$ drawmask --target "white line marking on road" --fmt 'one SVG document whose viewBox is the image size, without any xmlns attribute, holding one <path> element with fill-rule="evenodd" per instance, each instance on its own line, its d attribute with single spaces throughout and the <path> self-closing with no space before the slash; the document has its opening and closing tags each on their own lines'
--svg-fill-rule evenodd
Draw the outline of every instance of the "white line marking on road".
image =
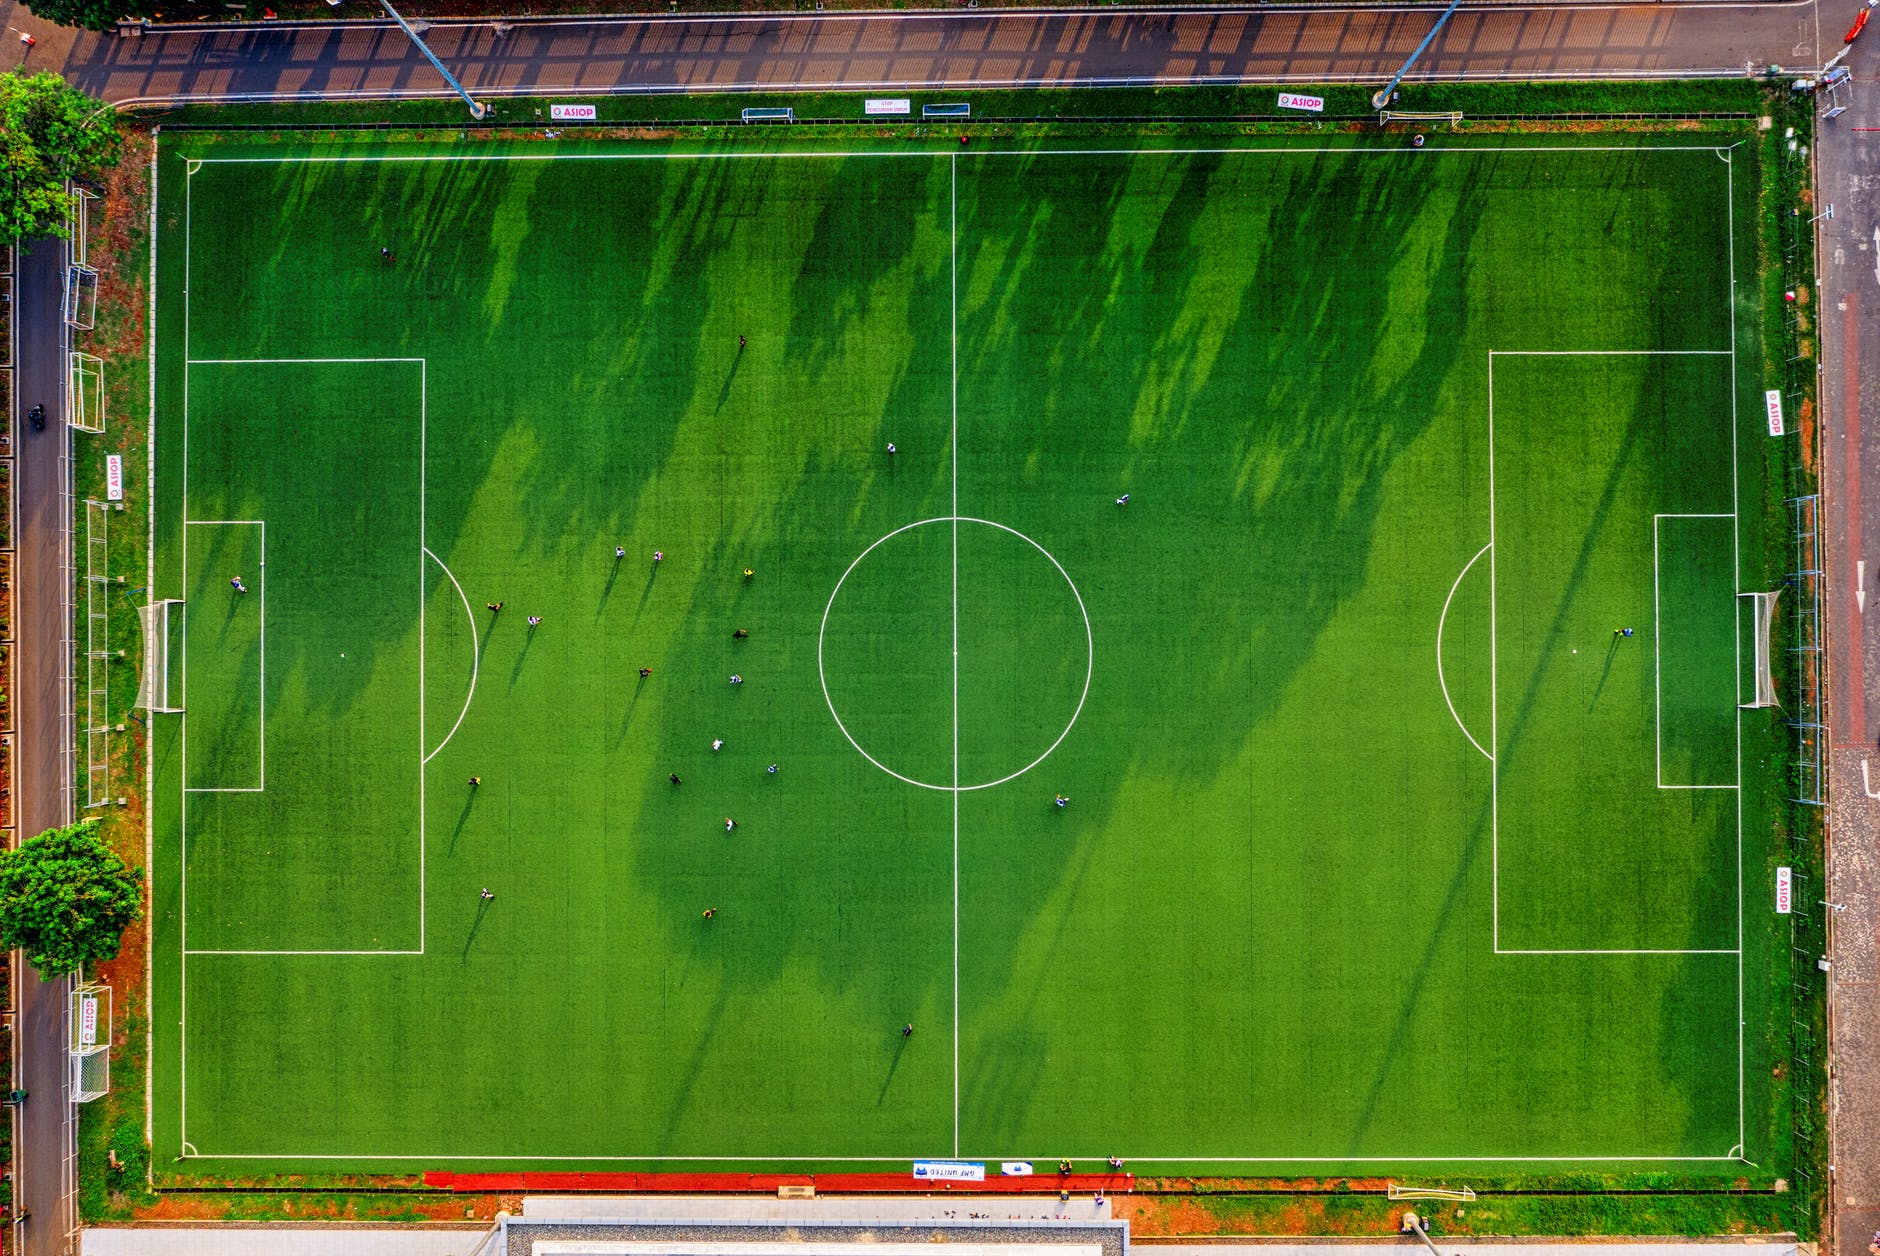
<svg viewBox="0 0 1880 1256">
<path fill-rule="evenodd" d="M 1870 779 L 1869 762 L 1864 756 L 1861 763 L 1861 768 L 1863 780 L 1863 789 L 1867 796 L 1871 798 L 1880 799 L 1880 792 L 1874 789 Z"/>
<path fill-rule="evenodd" d="M 1866 596 L 1865 581 L 1865 560 L 1857 560 L 1857 578 L 1856 591 L 1857 605 L 1860 613 L 1864 614 L 1864 605 Z"/>
</svg>

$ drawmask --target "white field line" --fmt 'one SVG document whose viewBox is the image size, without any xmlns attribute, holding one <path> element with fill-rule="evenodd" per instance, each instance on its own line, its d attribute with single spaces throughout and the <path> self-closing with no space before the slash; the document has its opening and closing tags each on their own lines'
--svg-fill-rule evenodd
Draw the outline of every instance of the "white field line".
<svg viewBox="0 0 1880 1256">
<path fill-rule="evenodd" d="M 1666 518 L 1735 518 L 1734 514 L 1693 512 L 1685 513 L 1668 513 L 1654 514 L 1653 525 L 1654 598 L 1654 682 L 1656 742 L 1656 786 L 1662 790 L 1729 790 L 1738 788 L 1737 784 L 1668 784 L 1663 780 L 1662 761 L 1662 671 L 1661 650 L 1662 634 L 1660 608 L 1660 581 L 1661 569 L 1659 521 Z"/>
<path fill-rule="evenodd" d="M 1738 955 L 1739 983 L 1739 1074 L 1741 1070 L 1741 986 L 1742 958 L 1740 841 L 1741 823 L 1741 798 L 1740 723 L 1738 719 L 1738 810 L 1739 874 L 1737 947 L 1728 949 L 1706 948 L 1601 948 L 1581 949 L 1503 948 L 1499 941 L 1499 762 L 1491 755 L 1491 818 L 1492 886 L 1491 929 L 1493 953 L 1500 955 Z M 1495 582 L 1496 558 L 1494 546 L 1494 489 L 1493 368 L 1496 357 L 1573 356 L 1731 356 L 1734 362 L 1734 351 L 1688 350 L 1489 350 L 1488 355 L 1487 388 L 1487 413 L 1489 468 L 1491 608 L 1491 739 L 1499 752 L 1497 679 L 1498 601 Z M 1732 370 L 1733 444 L 1734 449 L 1734 374 Z M 1742 1095 L 1739 1091 L 1739 1126 L 1742 1122 Z"/>
<path fill-rule="evenodd" d="M 155 554 L 156 522 L 156 432 L 158 344 L 157 321 L 158 207 L 160 195 L 157 145 L 152 143 L 150 161 L 150 202 L 147 240 L 149 245 L 147 310 L 147 435 L 146 482 L 147 504 L 146 602 L 156 602 Z M 156 1051 L 145 1049 L 145 1144 L 154 1146 L 154 1066 Z M 156 946 L 146 943 L 145 954 L 145 986 L 144 997 L 146 1025 L 154 1023 L 154 971 Z M 144 807 L 145 870 L 155 869 L 153 807 Z M 146 800 L 155 799 L 154 754 L 144 754 Z M 146 875 L 154 881 L 154 870 Z M 143 1038 L 148 1049 L 148 1032 Z"/>
<path fill-rule="evenodd" d="M 180 513 L 182 521 L 181 590 L 186 600 L 189 586 L 187 534 L 189 445 L 189 360 L 191 356 L 191 249 L 193 233 L 193 177 L 200 163 L 186 161 L 184 240 L 184 315 L 182 385 L 182 441 Z M 179 1142 L 187 1149 L 187 997 L 188 940 L 187 873 L 188 795 L 184 789 L 179 804 L 178 874 L 179 878 L 179 1018 L 178 1023 L 179 1079 Z M 182 638 L 179 660 L 179 679 L 185 710 L 179 720 L 179 787 L 186 784 L 188 777 L 187 653 L 189 604 L 183 601 Z M 155 530 L 150 535 L 154 553 Z"/>
<path fill-rule="evenodd" d="M 314 163 L 478 160 L 475 161 L 514 161 L 514 160 L 675 160 L 675 159 L 725 160 L 726 159 L 781 159 L 790 157 L 852 158 L 862 156 L 932 158 L 937 152 L 830 151 L 759 155 L 760 153 L 574 154 L 565 152 L 534 155 L 533 154 L 394 156 L 395 155 L 279 157 L 186 159 L 185 168 L 189 177 L 204 164 L 314 164 Z M 1624 1160 L 1638 1163 L 1714 1163 L 1743 1161 L 1741 1141 L 1731 1149 L 1731 1154 L 1720 1156 L 1575 1155 L 1575 1156 L 1474 1156 L 1474 1155 L 1437 1155 L 1437 1156 L 1243 1156 L 1243 1157 L 1130 1157 L 1126 1159 L 1157 1164 L 1244 1164 L 1308 1163 L 1308 1164 L 1367 1163 L 1529 1163 L 1529 1164 L 1559 1164 L 1611 1163 Z M 451 1155 L 361 1155 L 356 1153 L 252 1154 L 251 1153 L 200 1153 L 186 1137 L 186 1113 L 187 1113 L 186 1031 L 179 1038 L 179 1128 L 184 1137 L 180 1140 L 189 1158 L 206 1160 L 299 1160 L 299 1161 L 377 1160 L 378 1161 L 476 1162 L 477 1161 L 502 1161 L 515 1163 L 622 1163 L 627 1161 L 715 1162 L 727 1158 L 722 1155 L 697 1155 L 697 1156 L 539 1156 L 498 1154 Z M 1490 541 L 1483 552 L 1490 553 L 1491 606 L 1491 742 L 1498 742 L 1497 637 L 1497 607 L 1495 598 L 1495 555 L 1494 556 L 1493 359 L 1497 356 L 1570 355 L 1583 353 L 1590 356 L 1609 352 L 1618 356 L 1632 353 L 1735 355 L 1734 340 L 1735 307 L 1731 307 L 1732 349 L 1724 350 L 1590 351 L 1489 351 L 1487 421 L 1491 464 L 1489 465 Z M 1359 152 L 1402 155 L 1404 150 L 1394 147 L 1323 149 L 1264 148 L 1264 147 L 1137 150 L 1139 149 L 1064 149 L 1029 153 L 1025 151 L 981 151 L 981 156 L 1039 157 L 1039 156 L 1129 155 L 1129 156 L 1153 156 L 1153 155 L 1299 154 Z M 1742 1003 L 1742 966 L 1741 948 L 1741 795 L 1738 816 L 1738 947 L 1730 951 L 1586 951 L 1500 950 L 1498 933 L 1498 814 L 1492 820 L 1493 861 L 1495 873 L 1494 936 L 1496 953 L 1525 955 L 1612 955 L 1612 954 L 1663 954 L 1664 955 L 1734 954 L 1738 956 L 1738 991 L 1740 1013 Z M 179 901 L 183 944 L 179 992 L 185 1027 L 187 1014 L 187 958 L 190 955 L 331 955 L 423 954 L 422 945 L 418 951 L 192 951 L 187 946 L 187 887 L 185 860 Z M 1523 153 L 1591 152 L 1591 151 L 1717 151 L 1715 145 L 1577 146 L 1570 149 L 1552 146 L 1514 146 L 1496 151 L 1503 156 Z M 956 720 L 955 783 L 950 792 L 955 796 L 955 1156 L 958 1155 L 957 899 L 958 899 L 958 876 L 957 875 L 958 797 L 963 790 L 957 783 L 957 688 L 955 718 Z M 185 298 L 184 343 L 187 366 L 199 362 L 189 356 L 190 343 L 189 284 L 191 275 L 190 246 L 192 237 L 193 180 L 187 177 L 185 183 Z M 754 1163 L 806 1163 L 903 1164 L 909 1157 L 732 1157 Z M 954 300 L 953 361 L 954 363 L 954 436 L 957 437 L 957 154 L 953 154 L 955 237 L 952 246 L 954 256 L 953 299 Z M 338 359 L 279 358 L 279 359 L 200 359 L 202 364 L 328 361 L 327 362 L 422 361 L 422 358 L 348 358 Z M 183 499 L 187 502 L 188 467 L 188 370 L 184 370 Z M 1741 1018 L 1739 1013 L 1739 1130 L 1743 1124 Z M 957 507 L 957 441 L 954 442 L 954 509 L 951 518 L 957 536 L 957 524 L 961 521 Z M 1087 646 L 1091 648 L 1084 695 L 1087 698 L 1090 676 L 1094 669 L 1093 639 L 1086 610 Z M 185 637 L 180 668 L 187 693 L 187 604 L 185 605 Z M 1492 810 L 1498 813 L 1498 771 L 1491 771 Z M 1731 285 L 1735 289 L 1733 203 L 1731 209 Z M 1015 1158 L 1038 1159 L 1036 1155 L 980 1156 L 979 1159 Z M 883 768 L 900 779 L 925 788 L 940 788 L 915 781 Z M 955 543 L 955 612 L 957 616 L 957 539 Z M 422 540 L 423 473 L 420 472 L 421 540 Z M 423 868 L 420 868 L 420 911 L 423 912 Z M 1739 755 L 1738 756 L 1739 783 L 1741 778 L 1740 721 L 1738 735 Z M 988 788 L 1003 780 L 964 788 Z M 187 551 L 183 560 L 185 587 L 187 583 Z M 988 520 L 968 520 L 1005 528 Z M 422 865 L 423 822 L 421 809 L 421 865 Z M 420 795 L 422 804 L 423 770 L 420 771 Z M 907 527 L 920 526 L 921 523 L 938 522 L 938 520 L 924 520 Z M 1473 152 L 1463 148 L 1436 151 Z M 1082 600 L 1073 583 L 1073 593 L 1078 596 L 1081 610 Z M 186 816 L 182 846 L 186 847 Z M 422 727 L 422 693 L 420 695 L 420 722 Z M 421 458 L 425 434 L 421 428 Z M 1037 765 L 1035 761 L 1013 777 Z M 1047 757 L 1058 743 L 1039 758 Z M 181 761 L 186 777 L 186 757 Z M 1732 410 L 1735 410 L 1734 390 L 1732 392 Z M 1057 566 L 1055 559 L 1038 547 Z M 824 682 L 825 699 L 828 700 L 826 680 Z M 1733 423 L 1732 439 L 1734 451 L 1735 433 Z M 1080 699 L 1078 712 L 1081 712 L 1084 700 Z M 825 608 L 824 623 L 826 626 L 828 607 Z M 154 430 L 154 388 L 152 428 Z M 1069 583 L 1068 574 L 1059 569 Z M 822 668 L 819 648 L 819 673 Z M 1426 160 L 1428 152 L 1418 155 Z M 1740 626 L 1738 648 L 1740 663 Z M 1058 740 L 1060 744 L 1069 726 Z M 887 535 L 897 535 L 903 528 Z M 875 545 L 889 538 L 884 536 Z M 424 609 L 421 595 L 420 611 Z M 154 548 L 151 560 L 154 565 Z"/>
<path fill-rule="evenodd" d="M 431 558 L 444 573 L 459 594 L 472 632 L 472 675 L 468 692 L 456 721 L 447 735 L 439 745 L 423 758 L 423 764 L 427 764 L 448 745 L 462 724 L 473 699 L 479 672 L 479 662 L 475 648 L 476 621 L 468 599 L 453 573 L 445 563 L 426 547 L 421 547 L 425 555 Z"/>
<path fill-rule="evenodd" d="M 887 158 L 932 160 L 947 150 L 811 150 L 784 152 L 755 152 L 589 153 L 555 150 L 538 153 L 433 154 L 281 155 L 243 157 L 207 157 L 194 159 L 194 164 L 320 164 L 474 162 L 743 160 L 768 161 L 811 159 Z M 1231 147 L 1169 148 L 1077 148 L 1034 150 L 975 149 L 975 156 L 1028 158 L 1098 156 L 1237 155 L 1315 155 L 1357 153 L 1380 154 L 1424 160 L 1447 153 L 1462 154 L 1480 153 L 1481 149 L 1462 146 L 1440 149 L 1412 150 L 1400 145 L 1313 148 L 1252 145 Z M 1608 152 L 1658 152 L 1717 151 L 1715 145 L 1576 146 L 1519 145 L 1493 149 L 1496 155 Z"/>
<path fill-rule="evenodd" d="M 1454 721 L 1469 742 L 1492 763 L 1495 759 L 1472 735 L 1462 721 L 1450 697 L 1443 668 L 1442 649 L 1446 618 L 1452 601 L 1464 578 L 1490 547 L 1487 543 L 1463 567 L 1456 578 L 1443 605 L 1436 635 L 1436 657 L 1437 675 L 1446 705 Z"/>
<path fill-rule="evenodd" d="M 1733 597 L 1742 591 L 1740 560 L 1741 503 L 1739 491 L 1737 390 L 1738 386 L 1734 204 L 1734 161 L 1726 161 L 1726 191 L 1728 254 L 1728 300 L 1730 319 L 1730 400 L 1732 505 L 1739 522 L 1733 528 Z M 1743 911 L 1743 874 L 1742 721 L 1740 707 L 1736 719 L 1737 767 L 1737 871 L 1738 1025 L 1739 1153 L 1746 1149 L 1744 1014 Z M 1736 666 L 1733 675 L 1740 685 L 1741 667 L 1741 617 L 1733 615 Z"/>
<path fill-rule="evenodd" d="M 952 1153 L 957 1157 L 959 1145 L 959 1047 L 960 1023 L 959 976 L 959 820 L 960 798 L 959 691 L 959 634 L 958 349 L 957 244 L 957 154 L 953 154 L 949 164 L 950 194 L 950 273 L 951 307 L 950 420 L 952 547 L 951 601 L 952 605 L 952 720 L 953 724 L 952 837 L 952 1069 L 953 1079 L 952 1130 Z"/>
<path fill-rule="evenodd" d="M 910 1160 L 957 1158 L 922 1151 L 894 1157 L 691 1155 L 638 1156 L 634 1155 L 580 1156 L 511 1155 L 499 1152 L 467 1154 L 351 1154 L 201 1153 L 191 1150 L 188 1159 L 214 1160 L 403 1161 L 535 1163 L 723 1162 L 729 1160 L 751 1163 L 830 1163 L 906 1165 Z M 1176 1164 L 1505 1163 L 1714 1163 L 1743 1161 L 1742 1155 L 1682 1155 L 1481 1156 L 1453 1154 L 1414 1156 L 1293 1156 L 1119 1157 L 1130 1163 Z M 967 1158 L 988 1162 L 1007 1160 L 1049 1161 L 1053 1157 L 1062 1157 L 1062 1149 L 1039 1149 L 999 1154 L 977 1151 Z M 1069 1158 L 1101 1161 L 1116 1150 L 1095 1149 Z"/>
<path fill-rule="evenodd" d="M 266 793 L 265 680 L 266 649 L 265 644 L 267 576 L 265 569 L 266 541 L 266 522 L 262 520 L 184 520 L 183 528 L 184 563 L 186 568 L 190 528 L 211 526 L 254 527 L 260 530 L 260 564 L 255 576 L 258 598 L 258 696 L 257 719 L 258 754 L 258 785 L 251 787 L 183 787 L 183 793 Z M 187 718 L 185 714 L 182 742 L 187 745 Z M 185 586 L 185 630 L 188 616 L 187 586 Z M 186 652 L 187 640 L 185 636 L 184 648 Z"/>
<path fill-rule="evenodd" d="M 190 948 L 187 942 L 187 859 L 179 873 L 181 925 L 182 997 L 180 1023 L 184 1040 L 187 1034 L 186 977 L 189 956 L 392 956 L 424 954 L 427 925 L 425 782 L 425 721 L 423 683 L 426 557 L 435 558 L 423 544 L 425 499 L 424 485 L 428 435 L 428 361 L 416 356 L 323 358 L 319 357 L 215 358 L 188 358 L 189 316 L 186 298 L 183 429 L 184 439 L 184 504 L 187 509 L 187 454 L 190 417 L 187 396 L 189 368 L 199 365 L 244 366 L 286 364 L 418 364 L 420 375 L 419 469 L 420 551 L 418 558 L 419 643 L 418 708 L 419 713 L 418 830 L 419 837 L 418 882 L 419 947 L 415 949 L 376 949 Z M 186 520 L 183 568 L 187 590 L 187 527 L 199 524 L 261 523 L 241 520 Z M 186 1052 L 179 1051 L 181 1107 L 186 1118 Z M 184 601 L 185 637 L 183 646 L 185 707 L 187 703 L 187 631 L 188 601 Z M 188 834 L 186 802 L 178 848 L 186 853 Z M 187 789 L 183 793 L 261 792 L 255 790 Z M 185 245 L 186 269 L 190 242 L 186 211 Z M 186 769 L 187 712 L 182 760 Z M 265 610 L 265 578 L 260 586 Z"/>
</svg>

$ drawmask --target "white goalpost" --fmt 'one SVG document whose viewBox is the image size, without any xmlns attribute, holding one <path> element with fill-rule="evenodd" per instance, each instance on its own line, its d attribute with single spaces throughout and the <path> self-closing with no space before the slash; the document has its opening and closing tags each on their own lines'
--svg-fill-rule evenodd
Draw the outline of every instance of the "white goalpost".
<svg viewBox="0 0 1880 1256">
<path fill-rule="evenodd" d="M 1755 693 L 1754 700 L 1739 704 L 1744 708 L 1766 708 L 1778 705 L 1773 672 L 1773 652 L 1772 647 L 1773 627 L 1777 604 L 1780 594 L 1780 590 L 1772 592 L 1742 592 L 1738 597 L 1750 599 L 1753 619 L 1753 666 Z"/>
</svg>

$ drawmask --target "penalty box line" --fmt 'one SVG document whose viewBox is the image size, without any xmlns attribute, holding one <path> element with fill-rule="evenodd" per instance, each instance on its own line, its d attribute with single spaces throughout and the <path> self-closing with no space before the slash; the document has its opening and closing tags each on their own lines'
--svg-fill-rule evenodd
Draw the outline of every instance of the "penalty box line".
<svg viewBox="0 0 1880 1256">
<path fill-rule="evenodd" d="M 419 948 L 392 949 L 192 948 L 187 945 L 188 810 L 186 797 L 180 811 L 179 852 L 184 855 L 179 880 L 181 891 L 183 956 L 406 956 L 425 954 L 427 909 L 425 788 L 426 740 L 423 686 L 425 637 L 424 563 L 430 552 L 423 545 L 425 526 L 425 474 L 428 432 L 428 361 L 425 357 L 399 356 L 391 357 L 351 357 L 187 358 L 184 371 L 196 366 L 418 364 L 420 374 L 419 405 L 420 456 L 418 477 L 420 550 L 418 592 L 420 614 L 418 719 L 419 733 L 418 882 Z M 183 566 L 184 588 L 188 578 L 188 526 L 256 523 L 263 527 L 263 556 L 265 560 L 265 522 L 244 520 L 185 520 Z M 188 603 L 184 604 L 185 625 L 182 670 L 186 708 L 183 714 L 184 781 L 186 776 L 188 731 L 187 690 Z M 182 793 L 265 793 L 265 757 L 261 787 L 239 789 L 182 787 Z M 265 703 L 265 608 L 266 576 L 259 580 L 263 615 L 261 684 Z M 184 409 L 185 451 L 190 418 L 186 397 Z M 187 456 L 185 452 L 184 499 L 187 504 Z M 262 747 L 265 756 L 265 722 L 262 718 Z M 186 1033 L 186 974 L 183 1010 Z"/>
<path fill-rule="evenodd" d="M 1689 956 L 1712 955 L 1737 956 L 1741 967 L 1741 945 L 1729 948 L 1504 948 L 1499 941 L 1499 796 L 1498 605 L 1496 576 L 1493 381 L 1494 360 L 1498 357 L 1632 357 L 1655 356 L 1729 357 L 1733 363 L 1729 386 L 1735 395 L 1734 348 L 1721 350 L 1678 349 L 1642 350 L 1488 350 L 1486 410 L 1489 466 L 1489 534 L 1491 690 L 1491 745 L 1496 753 L 1488 755 L 1491 778 L 1491 923 L 1492 953 L 1499 955 L 1549 956 L 1637 956 L 1644 955 Z M 1738 830 L 1741 826 L 1741 790 L 1729 785 L 1738 792 Z M 1742 777 L 1739 745 L 1738 781 Z M 1736 518 L 1735 511 L 1718 517 Z M 1735 490 L 1735 469 L 1733 465 L 1733 502 Z"/>
</svg>

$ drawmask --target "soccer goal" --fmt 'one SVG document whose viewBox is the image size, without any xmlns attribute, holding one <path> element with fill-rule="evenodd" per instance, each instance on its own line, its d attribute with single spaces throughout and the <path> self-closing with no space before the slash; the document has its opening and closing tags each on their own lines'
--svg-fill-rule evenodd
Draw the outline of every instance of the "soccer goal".
<svg viewBox="0 0 1880 1256">
<path fill-rule="evenodd" d="M 110 987 L 95 983 L 81 983 L 73 989 L 70 1007 L 70 1052 L 73 1101 L 83 1104 L 109 1093 L 109 1056 L 112 1000 Z"/>
<path fill-rule="evenodd" d="M 1384 110 L 1379 112 L 1379 126 L 1388 125 L 1393 122 L 1422 123 L 1433 124 L 1445 121 L 1453 128 L 1463 120 L 1464 115 L 1462 111 L 1442 112 L 1409 112 Z"/>
<path fill-rule="evenodd" d="M 145 648 L 140 686 L 135 705 L 153 713 L 174 713 L 183 711 L 180 693 L 172 695 L 170 680 L 170 630 L 171 608 L 183 605 L 180 599 L 162 599 L 140 608 Z"/>
<path fill-rule="evenodd" d="M 1461 1202 L 1473 1202 L 1476 1196 L 1472 1188 L 1420 1187 L 1402 1185 L 1391 1181 L 1387 1187 L 1387 1197 L 1392 1200 L 1445 1200 Z"/>
<path fill-rule="evenodd" d="M 63 300 L 63 316 L 67 325 L 78 330 L 90 330 L 94 328 L 98 277 L 96 270 L 86 265 L 74 264 L 67 268 Z"/>
<path fill-rule="evenodd" d="M 1740 593 L 1739 597 L 1750 599 L 1754 623 L 1753 634 L 1754 649 L 1753 662 L 1755 696 L 1752 701 L 1739 705 L 1745 708 L 1762 708 L 1778 706 L 1772 663 L 1772 638 L 1776 607 L 1780 594 L 1780 590 L 1772 592 L 1756 592 Z"/>
<path fill-rule="evenodd" d="M 101 359 L 93 355 L 74 351 L 71 355 L 70 374 L 70 403 L 68 411 L 71 426 L 77 430 L 99 434 L 104 430 L 105 404 Z"/>
</svg>

